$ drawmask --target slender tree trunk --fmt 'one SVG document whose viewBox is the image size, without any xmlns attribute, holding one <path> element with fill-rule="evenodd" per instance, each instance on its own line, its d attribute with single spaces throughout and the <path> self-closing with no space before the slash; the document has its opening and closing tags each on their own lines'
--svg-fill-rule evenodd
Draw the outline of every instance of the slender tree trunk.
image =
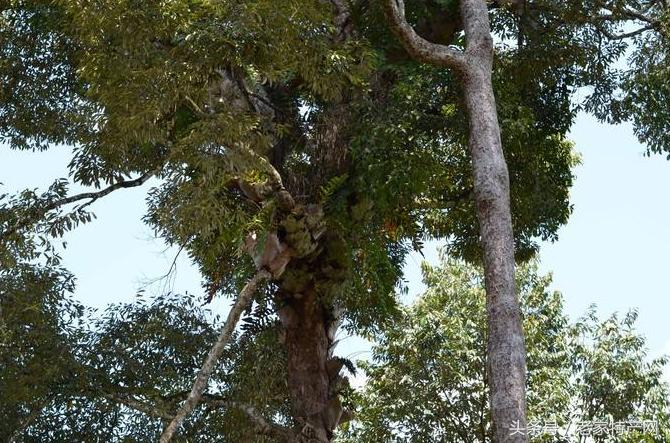
<svg viewBox="0 0 670 443">
<path fill-rule="evenodd" d="M 525 348 L 520 309 L 515 289 L 514 272 L 514 244 L 510 208 L 508 171 L 503 154 L 493 92 L 491 85 L 490 70 L 474 68 L 463 77 L 463 85 L 469 113 L 470 132 L 469 147 L 472 159 L 477 216 L 479 221 L 484 262 L 487 299 L 488 335 L 488 374 L 490 389 L 490 404 L 496 443 L 528 441 L 520 435 L 510 435 L 510 427 L 518 422 L 521 428 L 525 428 Z"/>
<path fill-rule="evenodd" d="M 450 47 L 430 42 L 418 35 L 405 20 L 403 0 L 386 0 L 386 9 L 391 27 L 411 56 L 420 61 L 450 68 L 460 77 L 469 119 L 469 148 L 472 162 L 476 207 L 483 253 L 487 299 L 488 337 L 488 375 L 490 391 L 490 405 L 495 443 L 524 443 L 529 440 L 524 431 L 513 433 L 511 427 L 526 429 L 526 403 L 525 394 L 526 374 L 525 347 L 520 308 L 515 289 L 514 272 L 514 242 L 511 217 L 508 170 L 503 153 L 492 81 L 493 48 L 488 9 L 485 0 L 460 0 L 460 11 L 466 39 L 466 51 L 459 51 Z"/>
<path fill-rule="evenodd" d="M 493 48 L 487 6 L 483 0 L 462 0 L 461 12 L 466 34 L 468 63 L 461 73 L 462 83 L 469 120 L 469 149 L 472 161 L 476 208 L 480 229 L 480 239 L 483 251 L 487 300 L 488 334 L 488 369 L 490 389 L 490 403 L 494 438 L 497 443 L 525 442 L 528 438 L 520 433 L 510 432 L 510 427 L 518 424 L 521 429 L 526 427 L 525 411 L 526 407 L 525 390 L 526 376 L 525 347 L 520 308 L 515 288 L 514 271 L 514 242 L 511 215 L 508 169 L 503 152 L 492 79 Z"/>
</svg>

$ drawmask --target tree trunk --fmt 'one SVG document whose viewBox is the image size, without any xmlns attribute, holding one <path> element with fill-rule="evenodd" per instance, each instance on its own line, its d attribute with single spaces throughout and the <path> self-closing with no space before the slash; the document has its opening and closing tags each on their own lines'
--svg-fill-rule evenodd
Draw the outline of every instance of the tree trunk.
<svg viewBox="0 0 670 443">
<path fill-rule="evenodd" d="M 518 422 L 521 428 L 525 428 L 525 348 L 519 303 L 516 296 L 514 276 L 514 244 L 510 208 L 508 171 L 503 155 L 493 93 L 490 81 L 490 72 L 474 69 L 464 79 L 464 87 L 469 113 L 470 130 L 469 147 L 472 158 L 476 207 L 480 228 L 480 239 L 483 251 L 487 300 L 488 334 L 488 364 L 491 410 L 494 428 L 495 441 L 500 443 L 528 441 L 520 436 L 510 435 L 510 427 Z"/>
<path fill-rule="evenodd" d="M 296 420 L 301 426 L 300 433 L 319 442 L 329 442 L 331 431 L 324 422 L 322 414 L 328 406 L 330 385 L 326 368 L 329 350 L 329 342 L 326 330 L 325 317 L 314 290 L 310 289 L 298 297 L 290 297 L 287 304 L 282 313 L 282 321 L 286 330 L 286 346 L 288 362 L 288 385 L 293 415 Z"/>
<path fill-rule="evenodd" d="M 516 295 L 514 277 L 514 242 L 511 217 L 508 170 L 503 153 L 492 82 L 493 48 L 488 8 L 485 0 L 460 0 L 460 10 L 466 43 L 465 52 L 449 46 L 429 41 L 419 35 L 406 21 L 403 0 L 386 0 L 386 12 L 391 28 L 408 52 L 415 60 L 452 69 L 461 79 L 469 120 L 469 148 L 472 162 L 477 216 L 480 227 L 480 239 L 483 252 L 487 298 L 488 338 L 488 373 L 494 441 L 498 443 L 525 443 L 526 409 L 525 391 L 526 377 L 525 348 L 519 302 Z M 520 2 L 515 0 L 504 3 L 518 7 Z M 518 428 L 520 432 L 514 432 L 510 427 Z"/>
<path fill-rule="evenodd" d="M 462 0 L 462 13 L 468 44 L 468 64 L 461 74 L 462 82 L 469 120 L 469 148 L 472 162 L 476 208 L 480 229 L 480 239 L 483 251 L 487 300 L 488 334 L 488 368 L 490 391 L 490 405 L 496 443 L 527 442 L 527 437 L 520 432 L 515 435 L 509 430 L 513 425 L 523 429 L 526 425 L 525 411 L 526 407 L 525 391 L 526 377 L 525 347 L 520 308 L 515 289 L 514 270 L 514 242 L 511 216 L 508 169 L 503 153 L 495 100 L 492 83 L 492 41 L 486 3 L 481 0 Z"/>
<path fill-rule="evenodd" d="M 292 261 L 279 282 L 279 315 L 284 331 L 284 342 L 287 354 L 288 389 L 293 418 L 297 425 L 298 442 L 325 443 L 332 441 L 335 428 L 342 422 L 350 418 L 350 414 L 343 410 L 339 398 L 340 390 L 347 385 L 346 377 L 341 376 L 342 362 L 333 356 L 335 336 L 339 322 L 339 314 L 330 301 L 333 291 L 338 291 L 341 286 L 346 270 L 333 261 L 329 249 L 341 241 L 326 234 L 320 240 L 321 249 L 315 255 Z"/>
</svg>

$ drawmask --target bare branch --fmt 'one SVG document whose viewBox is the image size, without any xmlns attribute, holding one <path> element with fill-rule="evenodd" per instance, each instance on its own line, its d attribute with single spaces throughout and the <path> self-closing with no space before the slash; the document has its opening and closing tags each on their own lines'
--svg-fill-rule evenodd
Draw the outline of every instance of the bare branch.
<svg viewBox="0 0 670 443">
<path fill-rule="evenodd" d="M 654 30 L 654 26 L 650 25 L 626 33 L 620 34 L 614 34 L 602 28 L 598 27 L 598 29 L 607 39 L 612 40 L 622 40 L 636 36 L 643 33 L 647 31 Z"/>
<path fill-rule="evenodd" d="M 163 289 L 165 289 L 168 293 L 170 290 L 170 282 L 173 281 L 172 276 L 176 275 L 177 265 L 177 261 L 179 257 L 192 237 L 188 237 L 188 239 L 183 243 L 179 245 L 179 248 L 172 261 L 168 270 L 164 275 L 149 280 L 141 287 L 144 288 L 149 287 L 149 286 L 158 282 L 163 281 L 164 283 Z M 163 252 L 167 252 L 167 249 Z"/>
<path fill-rule="evenodd" d="M 640 12 L 626 8 L 623 13 L 629 17 L 632 18 L 651 24 L 656 26 L 660 24 L 659 21 Z"/>
<path fill-rule="evenodd" d="M 406 51 L 414 58 L 418 61 L 440 66 L 449 67 L 459 71 L 465 70 L 467 66 L 467 61 L 463 52 L 445 45 L 433 43 L 419 36 L 405 18 L 405 9 L 403 0 L 385 0 L 384 3 L 386 15 L 393 33 L 398 37 Z"/>
<path fill-rule="evenodd" d="M 200 370 L 197 375 L 190 393 L 185 401 L 172 420 L 165 428 L 160 438 L 160 443 L 169 443 L 183 421 L 197 406 L 201 400 L 215 366 L 229 341 L 243 311 L 249 304 L 253 295 L 262 281 L 272 278 L 270 272 L 263 269 L 258 271 L 250 281 L 243 288 L 233 306 L 229 312 L 225 323 L 214 345 L 211 349 Z"/>
<path fill-rule="evenodd" d="M 609 14 L 602 14 L 592 17 L 585 17 L 587 20 L 592 18 L 601 21 L 605 21 L 618 22 L 626 20 L 635 20 L 647 23 L 653 27 L 657 27 L 660 25 L 660 21 L 642 12 L 628 8 L 625 8 L 621 10 L 610 9 Z"/>
</svg>

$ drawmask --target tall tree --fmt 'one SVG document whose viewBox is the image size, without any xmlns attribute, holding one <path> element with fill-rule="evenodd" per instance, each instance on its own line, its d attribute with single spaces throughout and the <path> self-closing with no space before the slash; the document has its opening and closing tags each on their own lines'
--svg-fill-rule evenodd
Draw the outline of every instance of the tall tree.
<svg viewBox="0 0 670 443">
<path fill-rule="evenodd" d="M 576 32 L 587 34 L 594 28 L 600 46 L 592 49 L 597 61 L 594 68 L 587 63 L 582 75 L 595 86 L 595 92 L 585 101 L 585 107 L 605 119 L 623 120 L 621 108 L 635 108 L 631 95 L 619 101 L 613 98 L 618 87 L 636 94 L 640 87 L 630 84 L 654 82 L 653 95 L 667 96 L 666 85 L 658 84 L 659 75 L 643 78 L 633 73 L 648 63 L 635 56 L 631 57 L 638 65 L 626 75 L 627 81 L 617 83 L 610 72 L 612 63 L 625 49 L 627 45 L 615 43 L 633 39 L 640 52 L 667 60 L 667 32 L 668 6 L 665 0 L 635 2 L 585 1 L 567 2 L 564 7 L 543 1 L 512 0 L 488 2 L 484 0 L 436 1 L 432 7 L 443 13 L 431 23 L 449 31 L 446 39 L 434 40 L 435 33 L 426 38 L 418 33 L 406 19 L 404 0 L 385 0 L 386 13 L 392 29 L 407 51 L 415 60 L 452 69 L 459 77 L 469 125 L 469 147 L 472 163 L 474 192 L 481 238 L 488 299 L 487 304 L 489 329 L 488 354 L 491 411 L 496 442 L 527 441 L 524 435 L 513 436 L 509 431 L 509 423 L 526 423 L 525 408 L 526 364 L 519 303 L 514 288 L 514 246 L 508 172 L 503 151 L 492 78 L 493 74 L 494 48 L 489 9 L 506 8 L 514 17 L 516 29 L 501 29 L 501 38 L 516 37 L 516 51 L 524 59 L 529 49 L 533 50 L 539 36 L 541 46 L 551 45 L 549 33 L 564 24 L 583 26 Z M 663 110 L 651 119 L 638 110 L 634 114 L 640 135 L 652 150 L 667 149 L 667 139 L 658 132 L 658 125 L 667 129 L 668 122 Z M 463 49 L 453 47 L 454 38 L 461 29 L 464 35 Z M 630 22 L 642 23 L 633 30 L 618 32 Z M 561 67 L 570 69 L 577 60 L 561 61 Z M 586 52 L 576 51 L 570 55 L 588 56 Z M 452 18 L 444 14 L 444 10 L 453 12 Z M 563 49 L 571 50 L 569 42 Z M 587 43 L 580 50 L 589 48 Z"/>
<path fill-rule="evenodd" d="M 7 278 L 20 266 L 57 268 L 60 248 L 52 240 L 90 220 L 93 201 L 149 183 L 147 222 L 166 243 L 185 249 L 200 270 L 208 297 L 240 295 L 229 322 L 216 333 L 194 306 L 171 299 L 150 309 L 141 303 L 113 310 L 88 341 L 96 353 L 74 352 L 80 380 L 44 406 L 15 402 L 13 409 L 35 413 L 34 425 L 20 434 L 42 441 L 135 437 L 154 441 L 176 416 L 185 418 L 175 435 L 197 436 L 204 425 L 230 441 L 309 438 L 331 441 L 338 423 L 347 418 L 339 394 L 347 391 L 341 360 L 333 356 L 337 327 L 365 334 L 374 331 L 397 314 L 396 293 L 405 254 L 430 237 L 449 238 L 450 252 L 473 261 L 481 260 L 467 128 L 460 84 L 448 70 L 416 63 L 390 36 L 380 2 L 260 1 L 224 2 L 172 0 L 163 2 L 56 0 L 12 0 L 3 2 L 0 17 L 0 135 L 12 149 L 57 149 L 64 144 L 73 147 L 69 178 L 56 180 L 49 189 L 2 196 L 0 211 L 0 273 Z M 616 86 L 641 88 L 641 82 L 622 83 L 606 69 L 620 52 L 620 40 L 600 44 L 593 39 L 632 19 L 627 11 L 594 26 L 587 19 L 595 4 L 537 2 L 525 21 L 506 9 L 491 5 L 493 30 L 507 40 L 516 32 L 522 44 L 512 51 L 498 50 L 492 76 L 510 176 L 510 200 L 517 258 L 527 258 L 537 249 L 536 238 L 553 239 L 570 212 L 568 195 L 575 158 L 565 137 L 574 116 L 571 93 L 575 87 L 598 84 L 597 96 L 586 103 L 600 113 Z M 459 24 L 451 20 L 454 4 L 418 2 L 412 14 L 422 35 L 462 46 Z M 632 38 L 648 37 L 656 61 L 633 64 L 654 73 L 658 85 L 666 75 L 657 62 L 665 49 L 658 9 L 650 9 L 655 25 Z M 639 114 L 638 126 L 663 149 L 664 120 L 651 122 Z M 230 334 L 238 313 L 242 313 L 244 333 Z M 635 111 L 638 101 L 623 101 L 615 108 Z M 91 189 L 76 195 L 68 190 L 72 183 Z M 226 359 L 229 349 L 241 350 L 238 358 Z M 5 350 L 22 335 L 8 335 Z M 180 312 L 161 320 L 160 312 Z M 645 100 L 658 100 L 639 89 Z"/>
<path fill-rule="evenodd" d="M 526 423 L 526 364 L 524 339 L 519 306 L 514 283 L 514 245 L 509 187 L 509 174 L 503 152 L 495 98 L 492 83 L 493 61 L 493 39 L 486 0 L 460 0 L 460 17 L 465 33 L 465 50 L 461 52 L 444 45 L 435 44 L 420 37 L 406 21 L 404 0 L 387 0 L 388 16 L 393 29 L 409 53 L 418 60 L 454 69 L 462 84 L 464 102 L 468 115 L 469 137 L 468 147 L 472 161 L 473 186 L 480 232 L 487 289 L 488 332 L 488 360 L 491 410 L 497 442 L 526 441 L 523 436 L 513 437 L 509 431 L 509 424 L 519 421 L 523 427 Z"/>
<path fill-rule="evenodd" d="M 387 441 L 494 442 L 489 408 L 486 371 L 487 345 L 486 297 L 481 269 L 453 259 L 444 261 L 438 266 L 424 265 L 425 293 L 404 310 L 398 322 L 388 325 L 376 336 L 371 359 L 364 366 L 367 381 L 358 400 L 357 420 L 344 435 L 342 440 L 360 443 Z M 635 329 L 636 311 L 599 320 L 593 305 L 577 322 L 570 322 L 564 312 L 562 294 L 550 291 L 551 277 L 539 275 L 536 261 L 517 267 L 516 275 L 522 307 L 528 354 L 528 401 L 529 427 L 518 430 L 545 443 L 569 442 L 580 438 L 579 423 L 626 423 L 615 433 L 594 434 L 594 442 L 667 442 L 670 422 L 670 391 L 663 379 L 663 370 L 667 365 L 667 357 L 652 359 L 646 354 L 645 339 Z M 647 421 L 646 431 L 633 423 Z"/>
</svg>

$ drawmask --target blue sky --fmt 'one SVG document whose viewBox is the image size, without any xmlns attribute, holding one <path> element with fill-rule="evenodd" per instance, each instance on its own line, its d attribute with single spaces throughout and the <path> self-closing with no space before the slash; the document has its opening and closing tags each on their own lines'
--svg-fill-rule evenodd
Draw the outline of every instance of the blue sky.
<svg viewBox="0 0 670 443">
<path fill-rule="evenodd" d="M 581 315 L 589 304 L 596 303 L 602 316 L 615 311 L 624 312 L 633 307 L 639 310 L 638 330 L 647 337 L 651 355 L 670 353 L 670 324 L 667 317 L 670 312 L 670 289 L 668 285 L 670 241 L 670 161 L 661 155 L 644 156 L 644 147 L 638 143 L 630 125 L 613 126 L 600 124 L 591 117 L 581 115 L 570 134 L 583 158 L 583 163 L 576 171 L 577 179 L 571 193 L 574 212 L 567 225 L 561 228 L 558 242 L 542 246 L 542 270 L 554 272 L 554 287 L 565 295 L 567 312 L 573 317 Z"/>
<path fill-rule="evenodd" d="M 554 274 L 554 288 L 564 294 L 568 314 L 575 319 L 592 303 L 596 303 L 601 316 L 635 307 L 639 310 L 638 330 L 647 337 L 651 356 L 670 353 L 670 291 L 668 287 L 670 242 L 670 162 L 662 156 L 644 157 L 644 147 L 638 143 L 629 125 L 604 125 L 585 115 L 580 114 L 570 135 L 582 157 L 583 164 L 575 170 L 577 178 L 571 193 L 574 212 L 568 224 L 560 229 L 558 242 L 541 246 L 541 270 Z M 152 181 L 143 187 L 118 191 L 95 203 L 94 210 L 99 219 L 67 235 L 68 248 L 63 253 L 65 264 L 78 278 L 77 297 L 88 305 L 103 309 L 108 303 L 132 300 L 138 289 L 153 293 L 168 289 L 178 292 L 200 293 L 200 277 L 183 253 L 177 261 L 176 273 L 170 281 L 161 278 L 170 267 L 177 250 L 165 248 L 140 221 L 145 209 L 144 196 Z M 44 189 L 56 178 L 66 176 L 69 148 L 58 147 L 43 153 L 21 152 L 0 149 L 0 179 L 6 192 L 37 187 Z M 422 257 L 414 253 L 407 261 L 405 277 L 409 282 L 411 296 L 423 291 L 419 267 Z M 369 345 L 358 339 L 344 339 L 339 353 L 357 358 L 365 357 Z M 425 251 L 426 259 L 433 264 L 437 261 L 436 243 L 430 243 Z M 211 307 L 215 311 L 226 311 L 229 301 L 220 300 Z"/>
<path fill-rule="evenodd" d="M 553 274 L 553 289 L 563 293 L 567 314 L 573 319 L 580 317 L 592 303 L 597 305 L 599 316 L 604 318 L 615 312 L 623 313 L 634 307 L 639 311 L 637 330 L 646 337 L 650 358 L 670 353 L 670 288 L 668 281 L 670 269 L 670 162 L 662 155 L 645 156 L 645 147 L 636 139 L 631 125 L 606 125 L 585 114 L 580 114 L 569 135 L 582 158 L 582 164 L 575 169 L 576 180 L 570 194 L 574 211 L 568 223 L 559 230 L 558 242 L 541 244 L 541 272 Z M 406 277 L 410 282 L 410 293 L 413 297 L 423 291 L 419 266 L 422 259 L 420 255 L 413 253 L 406 266 Z M 431 243 L 424 253 L 428 262 L 435 263 L 438 259 L 438 243 Z M 670 368 L 666 368 L 666 380 L 670 381 Z"/>
</svg>

